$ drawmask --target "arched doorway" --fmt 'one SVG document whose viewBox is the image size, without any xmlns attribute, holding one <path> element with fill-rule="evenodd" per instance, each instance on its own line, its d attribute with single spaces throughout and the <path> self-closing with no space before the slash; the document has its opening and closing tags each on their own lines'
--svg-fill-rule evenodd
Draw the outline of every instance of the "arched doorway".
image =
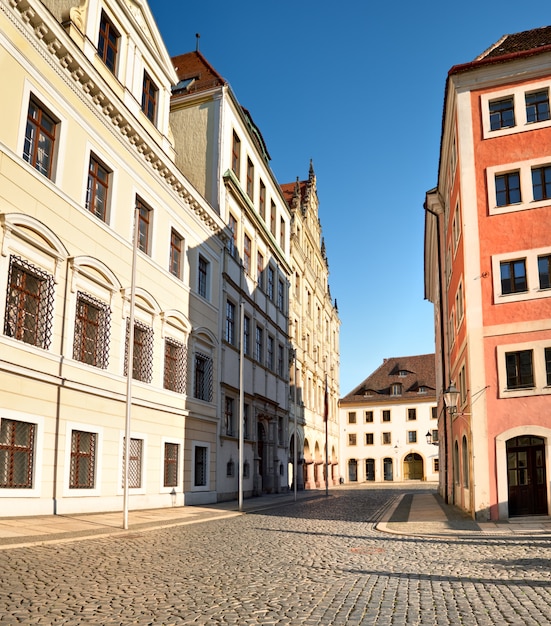
<svg viewBox="0 0 551 626">
<path fill-rule="evenodd" d="M 367 458 L 365 462 L 365 477 L 366 481 L 375 481 L 375 459 L 371 458 Z"/>
<path fill-rule="evenodd" d="M 424 476 L 424 463 L 422 457 L 417 453 L 408 453 L 404 459 L 403 464 L 403 474 L 405 480 L 422 480 Z"/>
<path fill-rule="evenodd" d="M 509 516 L 546 515 L 548 511 L 545 460 L 545 441 L 542 437 L 530 436 L 518 436 L 506 441 Z"/>
</svg>

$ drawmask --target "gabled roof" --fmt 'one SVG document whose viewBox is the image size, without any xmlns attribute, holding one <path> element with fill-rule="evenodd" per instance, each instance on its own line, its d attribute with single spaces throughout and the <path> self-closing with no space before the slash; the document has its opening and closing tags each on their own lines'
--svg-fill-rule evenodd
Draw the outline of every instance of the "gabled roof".
<svg viewBox="0 0 551 626">
<path fill-rule="evenodd" d="M 424 388 L 426 395 L 434 397 L 436 393 L 435 353 L 415 356 L 398 357 L 386 358 L 379 367 L 359 385 L 342 399 L 341 402 L 368 401 L 373 402 L 394 401 L 400 398 L 419 400 L 420 388 Z M 391 394 L 391 387 L 396 383 L 402 386 L 400 395 Z"/>
<path fill-rule="evenodd" d="M 228 84 L 226 80 L 212 67 L 199 51 L 194 51 L 171 58 L 180 82 L 173 89 L 173 95 L 181 92 L 190 93 L 194 93 L 211 89 L 215 87 L 224 86 Z"/>
<path fill-rule="evenodd" d="M 478 57 L 476 60 L 480 60 L 486 58 L 494 58 L 509 54 L 535 50 L 544 46 L 551 45 L 551 26 L 548 26 L 511 34 L 504 35 L 499 41 L 494 44 Z"/>
</svg>

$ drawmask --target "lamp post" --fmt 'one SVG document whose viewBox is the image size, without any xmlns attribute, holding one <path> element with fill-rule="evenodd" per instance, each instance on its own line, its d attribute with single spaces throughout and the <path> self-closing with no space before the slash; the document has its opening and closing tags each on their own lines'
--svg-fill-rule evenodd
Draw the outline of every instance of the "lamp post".
<svg viewBox="0 0 551 626">
<path fill-rule="evenodd" d="M 444 404 L 448 411 L 452 415 L 457 412 L 457 404 L 459 396 L 460 395 L 453 382 L 451 382 L 447 389 L 443 393 Z"/>
</svg>

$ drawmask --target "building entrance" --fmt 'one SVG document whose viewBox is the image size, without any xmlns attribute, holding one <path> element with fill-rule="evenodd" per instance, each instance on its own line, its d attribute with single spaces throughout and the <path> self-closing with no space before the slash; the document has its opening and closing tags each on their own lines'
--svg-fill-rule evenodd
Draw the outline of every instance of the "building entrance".
<svg viewBox="0 0 551 626">
<path fill-rule="evenodd" d="M 405 480 L 422 480 L 424 473 L 424 465 L 422 457 L 416 453 L 410 453 L 405 457 L 403 465 L 404 477 Z"/>
<path fill-rule="evenodd" d="M 506 442 L 507 457 L 508 495 L 509 516 L 544 515 L 548 514 L 545 460 L 545 442 L 543 438 L 532 436 L 518 436 Z"/>
</svg>

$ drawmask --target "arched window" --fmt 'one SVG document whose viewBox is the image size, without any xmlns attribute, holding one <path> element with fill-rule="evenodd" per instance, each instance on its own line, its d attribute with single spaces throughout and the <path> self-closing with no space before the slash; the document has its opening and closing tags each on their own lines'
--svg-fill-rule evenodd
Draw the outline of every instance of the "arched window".
<svg viewBox="0 0 551 626">
<path fill-rule="evenodd" d="M 467 439 L 464 434 L 462 441 L 462 466 L 463 486 L 468 489 L 469 486 L 469 460 Z"/>
<path fill-rule="evenodd" d="M 453 475 L 455 484 L 459 484 L 460 480 L 459 469 L 459 446 L 456 440 L 454 444 L 453 465 Z"/>
</svg>

